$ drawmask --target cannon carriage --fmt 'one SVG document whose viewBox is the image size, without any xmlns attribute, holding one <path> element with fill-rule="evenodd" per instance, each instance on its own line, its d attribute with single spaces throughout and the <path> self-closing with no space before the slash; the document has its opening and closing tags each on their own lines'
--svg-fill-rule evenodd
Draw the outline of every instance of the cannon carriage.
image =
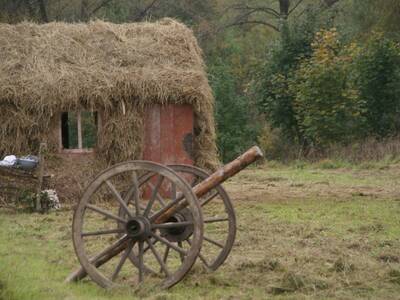
<svg viewBox="0 0 400 300">
<path fill-rule="evenodd" d="M 163 165 L 148 161 L 130 161 L 117 164 L 100 173 L 87 187 L 75 211 L 72 228 L 74 248 L 81 267 L 67 277 L 68 282 L 75 281 L 83 278 L 88 274 L 93 281 L 106 289 L 126 281 L 133 285 L 138 285 L 146 279 L 165 288 L 169 288 L 184 278 L 198 258 L 207 269 L 216 270 L 227 258 L 235 240 L 236 228 L 235 212 L 229 196 L 221 185 L 226 180 L 262 156 L 259 147 L 253 147 L 236 159 L 211 175 L 198 168 L 185 165 Z M 111 201 L 102 201 L 105 194 L 109 194 Z M 204 247 L 207 244 L 215 249 Z"/>
</svg>

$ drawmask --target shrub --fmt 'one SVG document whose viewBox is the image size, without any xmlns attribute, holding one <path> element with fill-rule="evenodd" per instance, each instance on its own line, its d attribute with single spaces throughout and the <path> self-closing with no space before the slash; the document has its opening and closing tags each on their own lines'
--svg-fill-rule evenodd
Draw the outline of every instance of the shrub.
<svg viewBox="0 0 400 300">
<path fill-rule="evenodd" d="M 289 89 L 289 84 L 292 79 L 294 72 L 303 59 L 310 57 L 312 54 L 312 48 L 311 44 L 318 29 L 326 26 L 326 19 L 322 17 L 322 11 L 309 9 L 305 12 L 305 17 L 296 19 L 293 23 L 288 23 L 284 24 L 280 37 L 275 43 L 271 45 L 267 53 L 266 62 L 258 79 L 257 88 L 259 96 L 257 105 L 260 111 L 264 113 L 267 119 L 273 128 L 279 128 L 286 137 L 294 141 L 301 143 L 302 136 L 298 124 L 293 105 L 295 97 Z"/>
<path fill-rule="evenodd" d="M 216 117 L 217 139 L 218 150 L 224 163 L 235 158 L 255 143 L 258 132 L 258 126 L 256 120 L 254 119 L 255 113 L 254 113 L 248 98 L 237 93 L 237 84 L 235 76 L 232 74 L 229 66 L 223 63 L 212 66 L 211 70 L 212 74 L 211 82 L 216 100 L 216 106 L 215 113 Z"/>
<path fill-rule="evenodd" d="M 363 114 L 365 110 L 364 103 L 360 98 L 355 84 L 353 68 L 353 60 L 359 48 L 353 44 L 342 49 L 336 30 L 318 32 L 315 41 L 312 45 L 313 53 L 311 57 L 303 60 L 289 85 L 290 89 L 295 96 L 294 106 L 297 120 L 301 131 L 308 144 L 320 147 L 324 147 L 335 142 L 347 142 L 361 135 L 364 122 Z"/>
<path fill-rule="evenodd" d="M 302 146 L 292 141 L 284 135 L 280 129 L 276 128 L 272 128 L 269 124 L 265 124 L 260 131 L 257 141 L 258 146 L 262 149 L 265 155 L 266 159 L 273 160 L 277 159 L 284 162 L 293 160 L 297 158 L 302 155 Z"/>
<path fill-rule="evenodd" d="M 385 136 L 397 134 L 400 130 L 400 48 L 398 44 L 379 33 L 375 33 L 366 43 L 360 52 L 355 66 L 357 73 L 357 83 L 359 91 L 359 97 L 365 101 L 366 106 L 366 110 L 364 114 L 367 122 L 369 133 L 376 136 Z"/>
</svg>

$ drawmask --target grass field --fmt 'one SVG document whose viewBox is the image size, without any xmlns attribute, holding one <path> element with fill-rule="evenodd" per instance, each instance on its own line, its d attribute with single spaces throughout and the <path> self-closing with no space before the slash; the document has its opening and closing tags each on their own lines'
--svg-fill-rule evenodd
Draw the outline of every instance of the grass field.
<svg viewBox="0 0 400 300">
<path fill-rule="evenodd" d="M 167 291 L 144 285 L 139 290 L 121 288 L 106 292 L 87 279 L 77 284 L 64 284 L 64 279 L 77 263 L 72 247 L 71 229 L 72 211 L 67 209 L 46 215 L 19 213 L 4 210 L 0 211 L 0 299 L 30 299 L 133 299 L 137 298 L 158 299 L 292 299 L 400 299 L 400 165 L 392 164 L 377 165 L 366 168 L 333 168 L 329 165 L 274 166 L 269 164 L 244 171 L 225 184 L 235 205 L 238 220 L 238 232 L 236 242 L 230 256 L 223 266 L 214 273 L 209 273 L 198 263 L 184 281 Z"/>
</svg>

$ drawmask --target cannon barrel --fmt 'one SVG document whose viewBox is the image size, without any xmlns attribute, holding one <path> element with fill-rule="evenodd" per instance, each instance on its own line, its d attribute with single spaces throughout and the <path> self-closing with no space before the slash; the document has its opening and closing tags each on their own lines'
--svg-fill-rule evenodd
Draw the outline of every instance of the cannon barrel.
<svg viewBox="0 0 400 300">
<path fill-rule="evenodd" d="M 258 146 L 254 146 L 231 162 L 222 167 L 212 174 L 206 179 L 193 187 L 193 193 L 199 198 L 211 190 L 236 174 L 254 162 L 263 157 L 263 154 L 261 150 Z M 99 267 L 126 249 L 128 242 L 126 238 L 122 237 L 112 245 L 101 253 L 91 259 L 91 262 L 97 267 Z M 173 215 L 188 205 L 187 201 L 180 201 L 183 197 L 178 195 L 176 201 L 167 210 L 160 214 L 152 216 L 153 221 L 158 224 L 163 223 L 169 219 Z M 83 267 L 81 267 L 69 275 L 66 280 L 66 282 L 71 282 L 79 280 L 85 277 L 87 274 Z"/>
<path fill-rule="evenodd" d="M 201 197 L 211 190 L 236 174 L 263 156 L 262 152 L 258 146 L 254 146 L 248 150 L 240 156 L 231 162 L 219 169 L 208 177 L 207 179 L 201 182 L 194 187 L 193 188 L 193 193 L 199 198 Z M 175 213 L 179 211 L 187 206 L 187 201 L 182 201 L 177 205 L 173 206 L 165 212 L 155 218 L 155 223 L 162 223 L 166 221 Z M 179 201 L 179 196 L 177 197 L 178 201 Z"/>
</svg>

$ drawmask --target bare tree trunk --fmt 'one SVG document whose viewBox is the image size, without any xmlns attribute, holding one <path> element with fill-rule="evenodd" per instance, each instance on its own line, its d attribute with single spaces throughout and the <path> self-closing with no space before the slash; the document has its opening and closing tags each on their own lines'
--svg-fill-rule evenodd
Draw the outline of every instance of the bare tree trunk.
<svg viewBox="0 0 400 300">
<path fill-rule="evenodd" d="M 31 0 L 25 0 L 25 4 L 28 10 L 29 14 L 31 18 L 31 19 L 35 19 L 36 15 L 35 12 L 34 7 Z"/>
<path fill-rule="evenodd" d="M 81 0 L 81 5 L 80 20 L 83 21 L 88 21 L 90 16 L 89 15 L 89 5 L 88 0 Z"/>
<path fill-rule="evenodd" d="M 41 17 L 42 22 L 47 23 L 49 22 L 49 20 L 46 8 L 45 0 L 38 0 L 39 4 L 39 9 Z"/>
<path fill-rule="evenodd" d="M 329 7 L 333 6 L 335 3 L 339 1 L 340 0 L 324 0 L 325 4 Z"/>
<path fill-rule="evenodd" d="M 288 18 L 289 14 L 290 2 L 290 0 L 279 0 L 280 10 L 279 12 L 280 16 L 278 22 L 279 22 L 278 25 L 279 31 L 281 31 Z"/>
<path fill-rule="evenodd" d="M 285 19 L 286 20 L 289 14 L 290 0 L 279 0 L 280 8 L 280 14 L 281 18 Z"/>
<path fill-rule="evenodd" d="M 156 5 L 158 2 L 158 0 L 152 0 L 148 5 L 136 13 L 136 14 L 132 19 L 133 21 L 138 22 L 143 21 L 143 20 Z"/>
</svg>

